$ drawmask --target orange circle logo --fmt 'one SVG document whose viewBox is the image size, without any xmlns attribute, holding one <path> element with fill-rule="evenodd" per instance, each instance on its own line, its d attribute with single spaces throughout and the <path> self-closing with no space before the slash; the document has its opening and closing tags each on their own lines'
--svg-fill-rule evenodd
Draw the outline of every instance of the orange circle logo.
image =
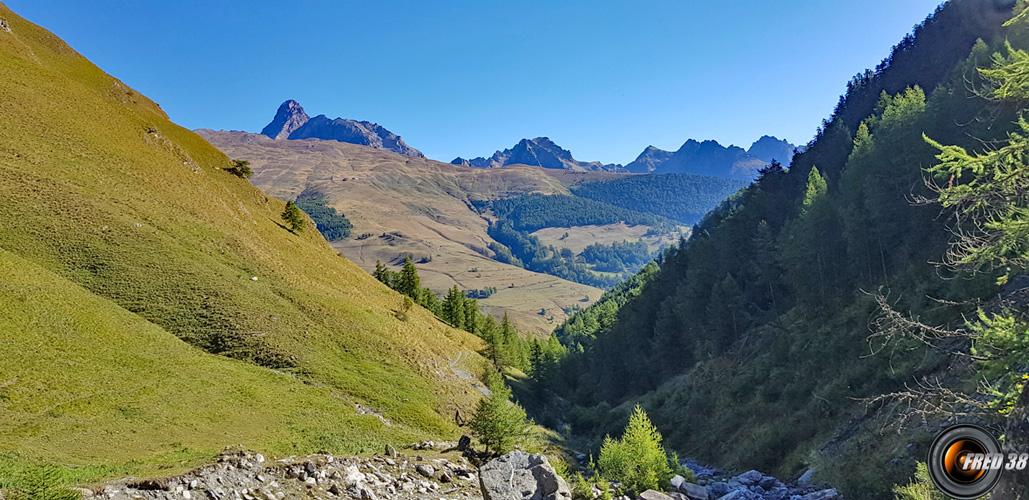
<svg viewBox="0 0 1029 500">
<path fill-rule="evenodd" d="M 987 470 L 980 460 L 979 467 L 972 467 L 972 457 L 977 454 L 986 454 L 986 449 L 982 444 L 972 439 L 960 439 L 948 444 L 943 455 L 943 467 L 946 473 L 953 481 L 964 484 L 974 483 L 986 475 Z"/>
</svg>

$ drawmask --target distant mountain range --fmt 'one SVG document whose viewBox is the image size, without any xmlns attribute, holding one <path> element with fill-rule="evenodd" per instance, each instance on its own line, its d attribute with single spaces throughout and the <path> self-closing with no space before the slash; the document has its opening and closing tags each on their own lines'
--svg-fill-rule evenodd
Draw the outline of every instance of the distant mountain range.
<svg viewBox="0 0 1029 500">
<path fill-rule="evenodd" d="M 732 145 L 726 147 L 713 140 L 698 141 L 690 138 L 677 151 L 666 151 L 650 145 L 632 162 L 626 165 L 576 160 L 570 151 L 563 148 L 546 136 L 520 140 L 513 147 L 497 151 L 489 157 L 455 158 L 451 164 L 482 168 L 499 168 L 512 165 L 523 165 L 575 171 L 626 171 L 636 173 L 684 173 L 727 178 L 752 179 L 758 170 L 775 160 L 788 166 L 795 147 L 787 141 L 766 135 L 758 139 L 747 149 Z M 329 119 L 325 114 L 310 118 L 298 101 L 288 100 L 280 105 L 273 119 L 260 133 L 277 140 L 322 139 L 361 145 L 390 151 L 412 157 L 425 158 L 421 152 L 405 143 L 400 136 L 376 123 L 342 118 Z"/>
<path fill-rule="evenodd" d="M 492 156 L 467 159 L 459 157 L 451 161 L 452 164 L 483 168 L 498 168 L 511 165 L 526 165 L 552 169 L 625 171 L 637 173 L 684 173 L 720 177 L 751 179 L 759 169 L 776 160 L 787 166 L 792 158 L 795 146 L 784 140 L 766 135 L 758 139 L 747 150 L 733 145 L 726 147 L 713 140 L 697 141 L 689 138 L 677 151 L 665 151 L 650 145 L 629 165 L 610 164 L 575 160 L 571 153 L 546 137 L 520 140 L 513 148 L 495 152 Z"/>
<path fill-rule="evenodd" d="M 632 162 L 625 166 L 626 171 L 638 173 L 684 173 L 711 176 L 738 178 L 753 178 L 756 174 L 757 170 L 769 164 L 773 159 L 787 166 L 792 158 L 795 146 L 784 140 L 765 135 L 753 143 L 748 150 L 732 145 L 726 147 L 713 140 L 697 141 L 689 138 L 677 151 L 672 152 L 649 146 Z"/>
<path fill-rule="evenodd" d="M 496 152 L 489 158 L 479 157 L 468 160 L 458 157 L 451 161 L 452 164 L 483 168 L 497 168 L 510 165 L 524 165 L 555 169 L 562 169 L 582 171 L 587 170 L 621 170 L 621 165 L 579 161 L 574 159 L 570 151 L 562 148 L 547 137 L 538 137 L 533 139 L 523 139 L 511 148 Z"/>
<path fill-rule="evenodd" d="M 319 115 L 311 119 L 296 100 L 286 100 L 278 109 L 272 121 L 260 133 L 274 139 L 313 139 L 332 140 L 387 150 L 413 157 L 424 158 L 423 154 L 416 149 L 407 145 L 400 136 L 376 123 L 342 118 L 331 119 L 324 115 Z"/>
</svg>

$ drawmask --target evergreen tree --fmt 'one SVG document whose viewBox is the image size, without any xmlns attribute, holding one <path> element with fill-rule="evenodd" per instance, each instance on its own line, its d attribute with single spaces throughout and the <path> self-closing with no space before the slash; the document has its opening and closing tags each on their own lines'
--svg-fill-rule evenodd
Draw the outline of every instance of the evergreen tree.
<svg viewBox="0 0 1029 500">
<path fill-rule="evenodd" d="M 253 172 L 249 161 L 236 159 L 237 160 L 232 160 L 232 165 L 224 169 L 233 175 L 234 175 L 244 179 L 248 179 L 252 176 Z"/>
<path fill-rule="evenodd" d="M 632 412 L 622 437 L 614 440 L 609 436 L 605 438 L 600 453 L 598 464 L 601 473 L 607 480 L 619 482 L 625 493 L 633 496 L 649 489 L 659 490 L 671 479 L 671 473 L 666 452 L 662 447 L 662 437 L 652 423 L 644 410 L 638 404 Z"/>
<path fill-rule="evenodd" d="M 464 295 L 456 285 L 453 285 L 445 297 L 442 306 L 444 321 L 456 328 L 464 328 L 466 319 L 465 304 Z"/>
<path fill-rule="evenodd" d="M 478 326 L 480 322 L 480 315 L 477 300 L 471 299 L 466 299 L 464 309 L 465 314 L 464 321 L 464 329 L 469 332 L 475 334 L 478 330 Z"/>
<path fill-rule="evenodd" d="M 286 203 L 284 210 L 281 215 L 282 220 L 287 223 L 291 231 L 295 233 L 298 233 L 302 231 L 304 227 L 305 221 L 302 213 L 294 201 L 291 200 Z"/>
<path fill-rule="evenodd" d="M 393 286 L 391 278 L 391 271 L 378 260 L 377 259 L 375 269 L 373 275 L 377 280 L 391 287 Z"/>
<path fill-rule="evenodd" d="M 490 372 L 487 377 L 487 384 L 491 392 L 490 395 L 480 400 L 469 425 L 473 433 L 484 446 L 487 454 L 502 454 L 510 451 L 517 444 L 529 435 L 531 424 L 523 408 L 510 400 L 511 396 L 511 391 L 503 381 L 500 373 Z"/>
<path fill-rule="evenodd" d="M 410 297 L 420 302 L 424 301 L 420 283 L 420 278 L 417 270 L 410 256 L 405 256 L 402 267 L 397 280 L 397 291 Z"/>
</svg>

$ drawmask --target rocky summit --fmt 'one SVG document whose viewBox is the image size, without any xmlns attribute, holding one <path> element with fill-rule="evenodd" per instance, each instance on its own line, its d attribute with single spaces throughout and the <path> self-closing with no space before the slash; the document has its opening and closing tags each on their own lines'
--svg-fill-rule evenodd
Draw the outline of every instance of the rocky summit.
<svg viewBox="0 0 1029 500">
<path fill-rule="evenodd" d="M 407 156 L 421 158 L 425 157 L 421 152 L 405 143 L 401 137 L 377 123 L 341 118 L 330 119 L 325 115 L 320 115 L 310 118 L 298 101 L 288 100 L 280 105 L 272 121 L 262 129 L 262 134 L 274 139 L 288 139 L 292 140 L 309 139 L 331 140 L 360 145 L 391 151 Z"/>
<path fill-rule="evenodd" d="M 466 159 L 459 157 L 451 161 L 452 164 L 483 168 L 498 168 L 511 165 L 525 165 L 553 169 L 562 169 L 578 171 L 597 170 L 621 170 L 621 165 L 579 161 L 574 158 L 569 150 L 563 148 L 547 137 L 538 137 L 531 139 L 522 139 L 511 148 L 496 152 L 489 158 L 481 157 Z"/>
<path fill-rule="evenodd" d="M 287 139 L 291 133 L 303 126 L 310 119 L 299 102 L 292 100 L 288 100 L 280 105 L 273 119 L 260 133 L 274 139 Z"/>
<path fill-rule="evenodd" d="M 794 146 L 786 141 L 765 135 L 753 143 L 748 150 L 734 145 L 724 146 L 713 140 L 698 141 L 690 138 L 675 152 L 660 149 L 654 146 L 649 146 L 632 162 L 625 166 L 626 170 L 637 173 L 681 173 L 733 178 L 750 179 L 755 177 L 759 169 L 775 160 L 785 165 L 792 159 Z"/>
</svg>

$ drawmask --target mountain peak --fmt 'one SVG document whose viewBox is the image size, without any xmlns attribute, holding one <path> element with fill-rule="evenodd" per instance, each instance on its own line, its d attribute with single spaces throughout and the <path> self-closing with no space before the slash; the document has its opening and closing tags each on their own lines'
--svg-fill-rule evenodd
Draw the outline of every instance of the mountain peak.
<svg viewBox="0 0 1029 500">
<path fill-rule="evenodd" d="M 280 105 L 272 121 L 260 133 L 274 139 L 311 139 L 332 140 L 389 150 L 403 155 L 415 157 L 424 157 L 421 152 L 405 143 L 400 136 L 390 131 L 377 123 L 340 118 L 331 119 L 322 113 L 310 119 L 299 102 L 290 99 Z"/>
<path fill-rule="evenodd" d="M 489 158 L 479 157 L 468 160 L 458 157 L 451 161 L 452 164 L 484 168 L 498 168 L 510 165 L 526 165 L 554 169 L 579 170 L 612 170 L 621 169 L 621 165 L 605 165 L 598 162 L 586 162 L 575 160 L 570 151 L 563 148 L 546 136 L 540 136 L 531 139 L 525 138 L 521 139 L 511 148 L 496 152 Z"/>
<path fill-rule="evenodd" d="M 309 118 L 300 103 L 293 99 L 289 99 L 282 103 L 279 107 L 272 121 L 262 129 L 261 133 L 273 139 L 286 139 L 294 131 L 308 122 Z"/>
<path fill-rule="evenodd" d="M 789 163 L 792 158 L 795 146 L 788 142 L 773 136 L 763 135 L 751 145 L 747 152 L 752 156 L 761 160 L 769 163 L 774 159 L 785 165 Z"/>
<path fill-rule="evenodd" d="M 723 146 L 718 141 L 709 139 L 700 141 L 691 138 L 685 141 L 679 149 L 673 152 L 662 150 L 650 145 L 631 163 L 624 167 L 630 172 L 653 173 L 686 173 L 719 177 L 742 178 L 753 178 L 758 170 L 775 159 L 786 165 L 792 158 L 793 145 L 788 142 L 766 135 L 759 138 L 748 151 L 736 145 Z"/>
</svg>

